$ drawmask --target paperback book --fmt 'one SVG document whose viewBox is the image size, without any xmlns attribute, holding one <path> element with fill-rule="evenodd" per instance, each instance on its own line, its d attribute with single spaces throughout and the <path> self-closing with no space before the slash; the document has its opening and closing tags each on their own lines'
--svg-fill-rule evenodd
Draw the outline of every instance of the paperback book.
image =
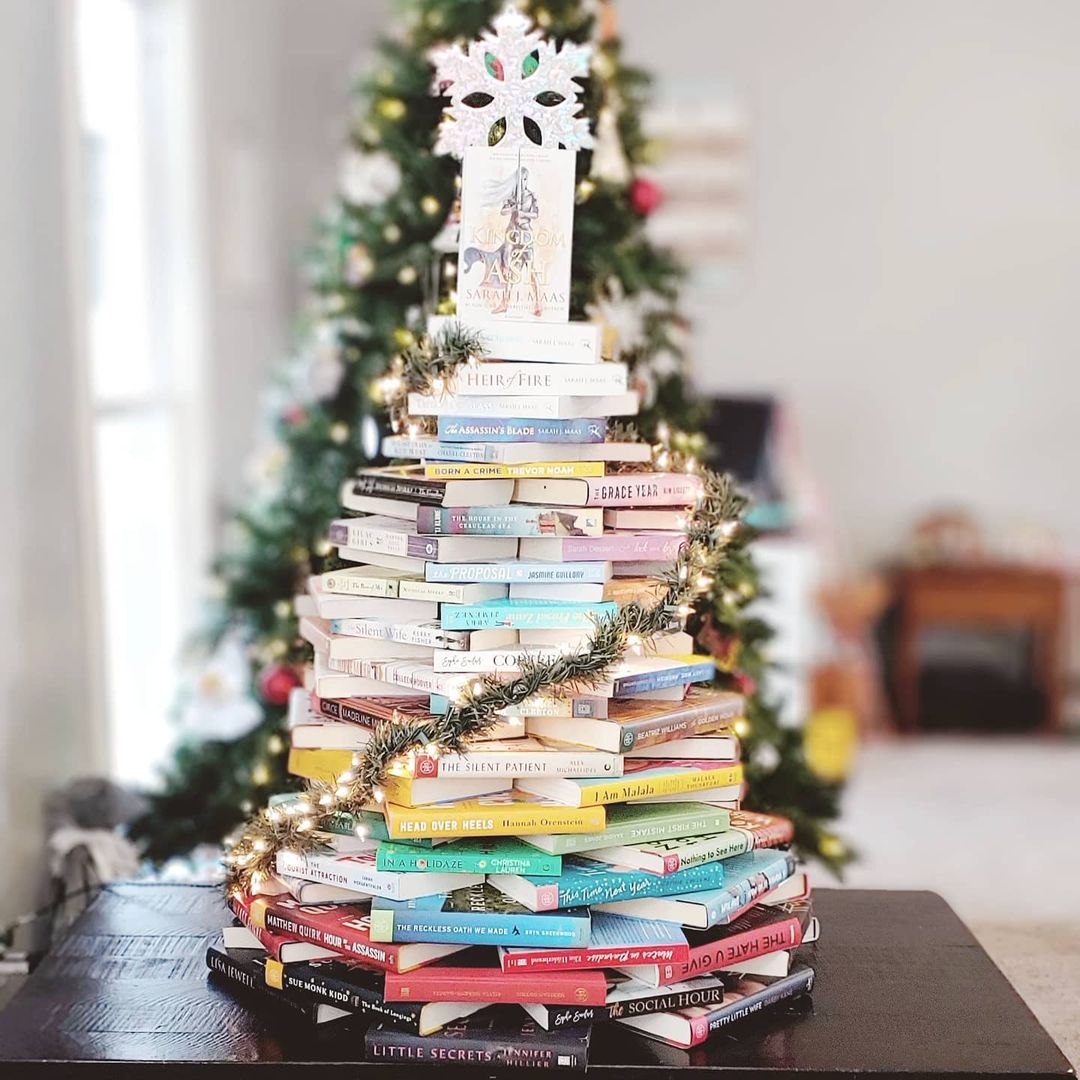
<svg viewBox="0 0 1080 1080">
<path fill-rule="evenodd" d="M 520 412 L 515 416 L 500 417 L 458 416 L 439 415 L 437 419 L 437 433 L 439 441 L 455 443 L 480 441 L 488 443 L 569 443 L 573 444 L 602 443 L 606 440 L 607 424 L 603 419 L 584 417 L 575 419 L 523 418 Z"/>
<path fill-rule="evenodd" d="M 427 580 L 435 582 L 468 581 L 491 582 L 513 584 L 520 583 L 571 584 L 607 582 L 612 573 L 612 564 L 604 561 L 576 562 L 533 562 L 522 560 L 491 563 L 428 563 L 425 572 Z"/>
<path fill-rule="evenodd" d="M 624 761 L 620 755 L 571 746 L 549 746 L 535 739 L 525 737 L 504 742 L 490 741 L 471 745 L 460 752 L 429 754 L 419 750 L 408 755 L 393 767 L 395 774 L 430 779 L 465 776 L 513 777 L 535 775 L 592 777 L 621 775 Z"/>
<path fill-rule="evenodd" d="M 528 874 L 543 877 L 558 876 L 562 870 L 562 856 L 547 854 L 517 838 L 495 838 L 457 840 L 431 848 L 391 841 L 380 841 L 377 854 L 377 867 L 382 870 L 402 872 L 425 872 L 463 874 Z"/>
<path fill-rule="evenodd" d="M 479 362 L 460 366 L 446 388 L 457 396 L 584 395 L 603 395 L 626 392 L 628 379 L 626 364 L 617 362 L 593 363 L 576 365 L 529 362 Z"/>
<path fill-rule="evenodd" d="M 499 507 L 468 507 L 464 508 L 420 506 L 416 518 L 417 533 L 433 537 L 453 536 L 483 537 L 496 539 L 517 537 L 599 535 L 603 530 L 602 511 L 586 508 L 574 509 L 542 507 L 513 504 Z M 446 561 L 465 561 L 448 556 Z M 482 558 L 500 557 L 486 554 Z"/>
<path fill-rule="evenodd" d="M 462 325 L 482 336 L 488 356 L 509 361 L 540 361 L 548 363 L 598 363 L 602 361 L 599 323 L 585 321 L 565 322 L 503 321 L 496 317 L 490 318 L 472 317 L 462 319 L 458 316 L 429 315 L 427 326 L 429 335 L 439 334 L 453 325 Z"/>
</svg>

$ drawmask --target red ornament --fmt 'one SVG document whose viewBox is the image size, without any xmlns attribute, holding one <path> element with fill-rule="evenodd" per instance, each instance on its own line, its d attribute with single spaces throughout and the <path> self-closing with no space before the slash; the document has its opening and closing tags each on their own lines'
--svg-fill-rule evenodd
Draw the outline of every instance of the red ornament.
<svg viewBox="0 0 1080 1080">
<path fill-rule="evenodd" d="M 661 188 L 654 182 L 644 177 L 639 176 L 632 181 L 629 187 L 628 194 L 629 200 L 634 210 L 643 216 L 648 216 L 660 207 L 664 200 L 664 194 Z"/>
<path fill-rule="evenodd" d="M 287 704 L 291 690 L 300 685 L 299 677 L 293 668 L 284 664 L 273 664 L 264 669 L 259 677 L 259 692 L 265 703 L 272 706 L 283 706 Z"/>
<path fill-rule="evenodd" d="M 751 697 L 756 693 L 757 687 L 756 681 L 751 677 L 743 673 L 734 673 L 732 677 L 733 684 L 736 691 L 746 697 Z"/>
<path fill-rule="evenodd" d="M 307 419 L 307 411 L 299 403 L 295 403 L 288 406 L 282 414 L 282 418 L 287 425 L 294 428 L 302 425 Z"/>
</svg>

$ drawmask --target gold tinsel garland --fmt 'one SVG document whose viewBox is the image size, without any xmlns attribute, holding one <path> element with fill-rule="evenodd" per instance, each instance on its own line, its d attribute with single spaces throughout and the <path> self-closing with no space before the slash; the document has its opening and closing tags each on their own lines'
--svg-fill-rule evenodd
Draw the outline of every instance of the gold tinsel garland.
<svg viewBox="0 0 1080 1080">
<path fill-rule="evenodd" d="M 726 555 L 726 544 L 737 528 L 744 503 L 726 476 L 717 475 L 670 446 L 666 438 L 653 450 L 657 467 L 694 473 L 702 479 L 702 495 L 690 513 L 687 540 L 668 574 L 656 582 L 662 598 L 653 605 L 631 602 L 613 615 L 597 618 L 595 630 L 584 651 L 569 651 L 551 662 L 525 662 L 519 675 L 506 682 L 489 675 L 478 676 L 442 716 L 379 721 L 364 751 L 353 755 L 353 767 L 338 776 L 334 784 L 311 780 L 297 799 L 261 810 L 225 843 L 229 888 L 250 891 L 274 870 L 278 851 L 310 852 L 327 849 L 318 835 L 339 815 L 377 809 L 384 798 L 381 785 L 394 764 L 419 750 L 431 756 L 463 749 L 469 740 L 485 733 L 498 721 L 500 711 L 555 688 L 573 694 L 596 686 L 627 653 L 645 653 L 656 635 L 682 629 L 697 600 L 707 594 Z M 482 356 L 482 341 L 454 326 L 435 339 L 418 343 L 396 358 L 392 370 L 375 385 L 376 396 L 390 409 L 392 428 L 416 433 L 423 428 L 406 414 L 408 392 L 441 393 L 451 385 L 456 367 Z M 619 438 L 635 437 L 632 429 L 619 425 Z"/>
</svg>

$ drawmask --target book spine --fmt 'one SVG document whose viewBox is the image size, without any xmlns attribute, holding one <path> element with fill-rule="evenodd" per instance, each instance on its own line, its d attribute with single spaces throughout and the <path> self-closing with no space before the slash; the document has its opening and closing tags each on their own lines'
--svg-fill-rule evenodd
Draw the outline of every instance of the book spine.
<svg viewBox="0 0 1080 1080">
<path fill-rule="evenodd" d="M 675 957 L 686 952 L 687 946 L 666 946 L 643 945 L 637 946 L 618 945 L 604 948 L 590 947 L 578 950 L 562 949 L 556 950 L 530 949 L 526 952 L 504 952 L 501 957 L 501 966 L 505 971 L 566 970 L 584 968 L 628 967 L 655 964 L 673 963 Z"/>
<path fill-rule="evenodd" d="M 433 661 L 434 671 L 441 673 L 496 673 L 500 672 L 517 673 L 522 670 L 522 665 L 532 662 L 551 663 L 564 654 L 560 649 L 552 646 L 533 646 L 528 647 L 476 650 L 435 651 Z"/>
<path fill-rule="evenodd" d="M 367 527 L 362 524 L 363 519 L 339 519 L 332 522 L 328 529 L 328 538 L 331 544 L 340 547 L 347 547 L 396 556 L 406 556 L 410 554 L 408 547 L 409 534 L 403 531 L 397 531 L 392 529 Z"/>
<path fill-rule="evenodd" d="M 644 473 L 640 474 L 618 474 L 585 481 L 588 491 L 587 504 L 595 506 L 629 507 L 644 506 L 682 507 L 695 504 L 703 490 L 701 478 L 692 475 L 671 473 Z"/>
<path fill-rule="evenodd" d="M 388 623 L 376 620 L 350 618 L 330 620 L 331 633 L 346 636 L 354 636 L 438 648 L 462 648 L 468 646 L 468 632 L 444 631 L 437 623 Z"/>
<path fill-rule="evenodd" d="M 448 582 L 452 581 L 510 583 L 605 583 L 610 576 L 611 568 L 608 562 L 520 563 L 428 563 L 425 572 L 426 580 L 434 582 Z"/>
<path fill-rule="evenodd" d="M 627 366 L 622 363 L 589 364 L 581 365 L 551 365 L 533 362 L 523 363 L 504 363 L 463 365 L 456 370 L 450 390 L 460 396 L 576 395 L 593 396 L 622 393 L 627 390 Z"/>
<path fill-rule="evenodd" d="M 695 1045 L 716 1031 L 780 1002 L 812 992 L 815 974 L 811 968 L 800 968 L 786 977 L 778 980 L 759 991 L 702 1017 L 705 1022 L 705 1030 L 701 1037 L 695 1041 Z"/>
<path fill-rule="evenodd" d="M 550 508 L 513 504 L 499 507 L 440 507 L 425 505 L 418 506 L 417 523 L 418 541 L 424 538 L 445 535 L 518 537 L 541 536 L 551 532 L 587 535 L 599 535 L 603 528 L 602 514 L 594 510 L 579 508 Z M 437 551 L 428 553 L 409 548 L 408 554 L 423 558 L 437 559 Z"/>
<path fill-rule="evenodd" d="M 564 875 L 559 881 L 536 886 L 536 911 L 647 898 L 719 888 L 723 878 L 723 869 L 721 864 L 710 864 L 667 876 L 636 872 L 617 871 L 592 873 L 584 876 Z M 494 887 L 501 888 L 500 883 L 495 875 L 488 879 Z"/>
<path fill-rule="evenodd" d="M 612 1002 L 597 1010 L 596 1020 L 614 1020 L 660 1012 L 675 1011 L 683 1009 L 705 1007 L 722 1003 L 724 999 L 725 989 L 723 985 L 666 991 L 661 988 L 655 995 Z"/>
<path fill-rule="evenodd" d="M 545 479 L 603 477 L 605 472 L 604 462 L 561 462 L 542 462 L 506 464 L 500 463 L 446 463 L 434 462 L 425 465 L 425 475 L 437 479 L 479 479 L 500 478 L 518 479 L 541 478 Z"/>
<path fill-rule="evenodd" d="M 260 918 L 268 928 L 363 961 L 367 965 L 390 971 L 396 971 L 398 967 L 398 950 L 392 945 L 373 944 L 374 940 L 366 935 L 354 932 L 345 921 L 337 921 L 331 926 L 325 926 L 318 921 L 318 915 L 335 912 L 336 908 L 332 905 L 303 905 L 309 911 L 296 914 L 275 905 L 266 907 Z"/>
<path fill-rule="evenodd" d="M 740 881 L 727 888 L 723 897 L 708 906 L 709 925 L 722 925 L 730 921 L 766 892 L 770 891 L 794 874 L 796 865 L 794 856 L 789 855 L 777 863 L 745 880 Z"/>
<path fill-rule="evenodd" d="M 467 1064 L 474 1066 L 512 1068 L 548 1068 L 582 1072 L 586 1066 L 586 1043 L 577 1034 L 560 1043 L 547 1037 L 541 1040 L 527 1033 L 511 1035 L 504 1031 L 493 1037 L 478 1032 L 466 1039 L 458 1034 L 436 1033 L 422 1037 L 380 1025 L 368 1030 L 365 1036 L 365 1053 L 368 1060 L 376 1062 L 426 1062 L 442 1064 Z"/>
<path fill-rule="evenodd" d="M 544 749 L 535 751 L 513 750 L 487 751 L 474 748 L 464 754 L 448 753 L 435 757 L 419 752 L 410 759 L 412 775 L 428 778 L 454 776 L 535 776 L 578 777 L 617 776 L 621 774 L 623 763 L 622 756 L 601 751 Z"/>
<path fill-rule="evenodd" d="M 797 915 L 779 922 L 758 927 L 692 948 L 686 963 L 658 964 L 660 984 L 679 982 L 779 950 L 797 948 L 802 939 L 802 924 Z"/>
<path fill-rule="evenodd" d="M 537 850 L 535 855 L 502 855 L 498 852 L 444 852 L 437 848 L 413 852 L 389 851 L 380 846 L 377 856 L 377 867 L 382 870 L 404 872 L 476 873 L 505 873 L 541 876 L 557 876 L 561 870 L 561 857 L 548 855 Z"/>
<path fill-rule="evenodd" d="M 745 707 L 743 699 L 727 699 L 719 706 L 696 711 L 686 711 L 668 715 L 628 722 L 622 726 L 622 747 L 624 752 L 637 747 L 642 748 L 661 744 L 692 735 L 710 732 L 729 724 L 742 715 Z"/>
<path fill-rule="evenodd" d="M 451 394 L 432 394 L 408 393 L 408 411 L 415 416 L 498 418 L 515 418 L 524 415 L 537 420 L 561 419 L 564 401 L 560 395 L 496 396 L 479 397 Z M 440 428 L 439 439 L 445 438 Z"/>
<path fill-rule="evenodd" d="M 726 766 L 720 769 L 686 769 L 678 772 L 651 776 L 636 773 L 625 776 L 621 779 L 599 784 L 582 785 L 580 799 L 581 806 L 602 805 L 699 791 L 742 783 L 742 766 Z"/>
<path fill-rule="evenodd" d="M 287 851 L 278 851 L 276 869 L 279 874 L 332 885 L 354 891 L 396 900 L 401 898 L 401 882 L 398 875 L 379 871 L 373 861 L 365 862 L 347 857 L 333 858 L 327 861 L 319 856 L 308 856 Z"/>
<path fill-rule="evenodd" d="M 420 1008 L 388 1003 L 377 991 L 323 973 L 320 969 L 304 964 L 282 965 L 279 977 L 285 991 L 316 1002 L 329 1004 L 344 1009 L 384 1018 L 395 1026 L 407 1031 L 418 1033 L 420 1024 Z"/>
<path fill-rule="evenodd" d="M 381 449 L 382 455 L 389 459 L 422 459 L 426 457 L 434 444 L 434 440 L 427 438 L 416 438 L 399 435 L 389 435 L 382 438 Z"/>
<path fill-rule="evenodd" d="M 482 602 L 481 597 L 474 597 L 474 583 L 460 583 L 408 580 L 402 580 L 398 587 L 398 595 L 403 599 L 413 599 L 443 603 L 462 604 L 476 602 Z M 493 586 L 488 585 L 489 594 Z"/>
<path fill-rule="evenodd" d="M 408 840 L 413 837 L 456 838 L 467 836 L 520 836 L 553 832 L 598 832 L 604 828 L 604 812 L 601 806 L 581 808 L 557 807 L 530 807 L 528 814 L 502 814 L 497 804 L 471 810 L 450 806 L 437 808 L 407 808 L 392 806 L 388 809 L 388 830 L 392 839 Z"/>
<path fill-rule="evenodd" d="M 303 1013 L 311 1020 L 315 1020 L 314 1011 L 306 1003 L 286 995 L 274 989 L 267 984 L 265 974 L 256 973 L 233 960 L 227 953 L 223 953 L 213 948 L 208 948 L 205 957 L 206 965 L 210 971 L 245 989 L 258 994 L 284 1007 Z"/>
<path fill-rule="evenodd" d="M 534 601 L 512 604 L 496 602 L 473 605 L 445 605 L 441 611 L 441 624 L 448 629 L 486 629 L 503 627 L 545 629 L 594 629 L 597 619 L 612 617 L 619 611 L 617 605 L 607 601 L 581 604 Z"/>
<path fill-rule="evenodd" d="M 426 502 L 441 503 L 444 492 L 443 485 L 435 481 L 419 478 L 381 474 L 377 475 L 362 474 L 352 479 L 352 493 L 357 496 L 401 499 Z"/>
<path fill-rule="evenodd" d="M 711 809 L 698 815 L 661 824 L 650 824 L 610 825 L 602 837 L 580 837 L 581 841 L 588 843 L 588 847 L 579 847 L 579 837 L 571 836 L 554 838 L 559 842 L 556 849 L 565 854 L 577 850 L 587 850 L 600 847 L 605 848 L 645 843 L 650 840 L 659 840 L 681 835 L 702 835 L 727 829 L 729 819 L 728 812 L 720 809 Z M 574 845 L 564 850 L 562 845 Z M 602 839 L 603 844 L 595 842 Z"/>
<path fill-rule="evenodd" d="M 720 861 L 747 852 L 753 845 L 746 834 L 733 830 L 722 834 L 709 841 L 691 845 L 672 851 L 646 849 L 641 853 L 645 858 L 652 872 L 665 875 L 682 870 Z"/>
<path fill-rule="evenodd" d="M 527 322 L 478 319 L 468 319 L 463 325 L 482 335 L 487 356 L 509 361 L 555 363 L 600 363 L 601 359 L 599 324 L 590 322 Z M 451 324 L 457 321 L 455 316 L 442 316 L 434 315 L 429 317 L 427 325 L 428 334 L 432 336 L 443 331 Z"/>
<path fill-rule="evenodd" d="M 560 974 L 546 977 L 541 973 L 522 974 L 464 968 L 447 969 L 422 967 L 401 975 L 387 975 L 385 985 L 386 1001 L 413 1001 L 436 1002 L 477 1001 L 489 1003 L 536 1003 L 602 1005 L 606 1000 L 606 978 L 598 972 L 586 972 L 579 975 Z"/>
<path fill-rule="evenodd" d="M 399 910 L 373 909 L 371 922 L 373 940 L 391 940 L 397 943 L 424 942 L 429 943 L 507 945 L 530 947 L 573 948 L 584 944 L 589 932 L 589 920 L 558 915 L 554 913 L 524 916 L 498 912 L 444 912 L 409 909 Z"/>
<path fill-rule="evenodd" d="M 674 686 L 697 682 L 710 681 L 715 675 L 715 664 L 711 661 L 704 661 L 699 663 L 683 664 L 659 670 L 636 673 L 614 679 L 613 684 L 615 696 L 626 696 L 670 688 Z"/>
<path fill-rule="evenodd" d="M 602 719 L 607 717 L 608 702 L 607 698 L 577 696 L 561 698 L 536 696 L 528 699 L 518 705 L 508 707 L 500 711 L 500 715 L 510 718 L 521 717 L 596 718 Z M 432 714 L 444 714 L 454 703 L 444 694 L 431 694 L 429 703 Z"/>
<path fill-rule="evenodd" d="M 577 560 L 605 560 L 614 562 L 637 561 L 673 561 L 686 543 L 686 537 L 681 534 L 669 534 L 643 535 L 609 533 L 596 537 L 566 537 L 561 539 L 536 541 L 537 551 L 544 550 L 540 545 L 558 545 L 557 551 L 550 551 L 549 557 Z M 522 556 L 531 556 L 530 540 L 522 544 Z"/>
<path fill-rule="evenodd" d="M 582 419 L 564 420 L 548 418 L 492 417 L 438 416 L 438 440 L 446 442 L 532 442 L 601 443 L 606 439 L 606 421 L 598 419 Z"/>
<path fill-rule="evenodd" d="M 313 707 L 316 713 L 333 720 L 346 721 L 367 728 L 373 728 L 380 722 L 380 718 L 349 704 L 346 700 L 322 698 L 313 695 Z"/>
<path fill-rule="evenodd" d="M 319 580 L 321 589 L 325 592 L 344 595 L 354 595 L 385 598 L 396 598 L 399 594 L 399 580 L 377 577 L 369 577 L 346 573 L 330 573 L 322 576 Z"/>
</svg>

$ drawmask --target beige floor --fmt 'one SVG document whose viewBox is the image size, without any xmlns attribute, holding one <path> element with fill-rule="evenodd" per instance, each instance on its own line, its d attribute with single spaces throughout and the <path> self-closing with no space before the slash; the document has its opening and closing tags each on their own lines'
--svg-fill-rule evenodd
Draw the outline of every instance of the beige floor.
<svg viewBox="0 0 1080 1080">
<path fill-rule="evenodd" d="M 860 861 L 847 872 L 845 884 L 855 887 L 926 888 L 941 893 L 968 924 L 1072 1062 L 1080 1063 L 1080 742 L 923 738 L 874 744 L 864 749 L 847 794 L 841 833 L 860 853 Z"/>
</svg>

